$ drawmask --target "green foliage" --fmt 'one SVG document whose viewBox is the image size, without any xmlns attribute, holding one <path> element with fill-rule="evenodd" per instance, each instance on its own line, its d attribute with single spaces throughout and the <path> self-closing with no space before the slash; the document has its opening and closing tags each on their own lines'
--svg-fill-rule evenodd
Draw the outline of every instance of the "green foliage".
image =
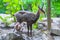
<svg viewBox="0 0 60 40">
<path fill-rule="evenodd" d="M 33 12 L 37 12 L 38 7 L 36 6 L 40 5 L 41 1 L 42 0 L 4 0 L 2 1 L 9 4 L 6 6 L 7 11 L 6 12 L 6 13 L 11 14 L 13 15 L 16 11 L 23 10 L 28 10 Z"/>
<path fill-rule="evenodd" d="M 33 24 L 33 29 L 36 29 L 38 27 L 38 23 L 37 22 Z"/>
<path fill-rule="evenodd" d="M 47 12 L 46 9 L 47 9 L 47 0 L 0 0 L 0 13 L 7 13 L 7 14 L 12 14 L 13 15 L 16 12 L 20 10 L 28 10 L 34 12 L 34 13 L 37 12 L 38 8 L 37 6 L 40 5 L 41 7 L 41 8 L 43 3 L 44 3 L 44 8 L 46 8 L 45 11 Z M 60 16 L 60 0 L 51 0 L 51 15 L 52 17 Z M 42 3 L 43 2 L 43 3 Z"/>
<path fill-rule="evenodd" d="M 51 3 L 51 15 L 54 16 L 58 16 L 56 17 L 60 16 L 60 0 L 52 0 Z"/>
<path fill-rule="evenodd" d="M 3 0 L 0 0 L 0 13 L 5 13 L 6 9 L 5 2 L 4 4 Z"/>
<path fill-rule="evenodd" d="M 6 27 L 9 27 L 7 26 L 13 22 L 8 20 L 8 19 L 12 17 L 10 16 L 8 16 L 4 17 L 0 16 L 0 20 L 2 20 L 2 22 L 6 24 Z"/>
</svg>

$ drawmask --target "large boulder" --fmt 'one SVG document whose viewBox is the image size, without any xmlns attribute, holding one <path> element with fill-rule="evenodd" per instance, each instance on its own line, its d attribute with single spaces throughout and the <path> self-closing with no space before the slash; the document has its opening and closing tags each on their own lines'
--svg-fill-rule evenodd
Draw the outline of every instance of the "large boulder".
<svg viewBox="0 0 60 40">
<path fill-rule="evenodd" d="M 52 33 L 56 35 L 60 35 L 60 18 L 55 18 L 54 20 L 53 18 L 53 23 L 50 24 L 52 24 L 51 29 L 51 33 Z"/>
<path fill-rule="evenodd" d="M 60 27 L 55 24 L 53 24 L 51 28 L 51 33 L 58 35 L 60 35 Z"/>
<path fill-rule="evenodd" d="M 60 36 L 54 36 L 54 38 L 53 36 L 54 40 L 60 40 Z"/>
<path fill-rule="evenodd" d="M 55 35 L 60 35 L 60 18 L 50 18 L 52 19 L 51 26 L 51 33 Z M 46 26 L 47 24 L 47 18 L 43 18 L 43 24 L 44 22 Z"/>
<path fill-rule="evenodd" d="M 33 36 L 33 40 L 53 40 L 52 36 L 50 35 L 49 31 L 45 31 L 43 32 L 40 30 L 34 30 Z"/>
</svg>

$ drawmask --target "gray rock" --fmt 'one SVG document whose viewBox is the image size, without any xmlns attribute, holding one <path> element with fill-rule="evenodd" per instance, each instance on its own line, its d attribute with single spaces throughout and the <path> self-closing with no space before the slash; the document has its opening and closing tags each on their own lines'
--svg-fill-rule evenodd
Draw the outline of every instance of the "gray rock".
<svg viewBox="0 0 60 40">
<path fill-rule="evenodd" d="M 50 18 L 54 21 L 51 22 L 51 33 L 58 35 L 60 35 L 60 18 Z M 47 18 L 43 18 L 43 22 L 44 22 L 46 26 L 47 24 Z"/>
<path fill-rule="evenodd" d="M 23 35 L 13 33 L 9 33 L 8 35 L 7 33 L 7 37 L 6 35 L 5 40 L 24 40 L 22 36 Z"/>
<path fill-rule="evenodd" d="M 36 40 L 53 40 L 52 36 L 50 35 L 49 31 L 45 31 L 43 32 L 40 30 L 34 30 L 34 34 L 33 39 Z"/>
<path fill-rule="evenodd" d="M 9 32 L 9 33 L 4 32 L 4 34 L 3 32 L 1 36 L 0 34 L 0 39 L 3 40 L 25 40 L 23 39 L 28 40 L 45 40 L 52 39 L 50 34 L 48 32 L 47 34 L 43 32 L 42 31 L 37 29 L 38 30 L 34 30 L 33 33 L 33 37 L 30 37 L 25 34 L 24 34 L 21 32 L 11 32 L 13 30 L 10 30 L 10 32 L 9 31 L 6 32 Z M 8 30 L 9 30 L 9 29 L 8 28 Z"/>
<path fill-rule="evenodd" d="M 60 35 L 60 28 L 59 28 L 56 26 L 53 27 L 55 28 L 51 28 L 51 33 L 58 35 Z"/>
<path fill-rule="evenodd" d="M 8 26 L 13 28 L 15 25 L 15 23 L 13 23 L 9 25 Z"/>
<path fill-rule="evenodd" d="M 60 40 L 60 36 L 53 36 L 54 40 Z"/>
<path fill-rule="evenodd" d="M 60 28 L 57 24 L 53 23 L 52 22 L 51 33 L 58 35 L 60 35 Z"/>
<path fill-rule="evenodd" d="M 38 29 L 42 29 L 44 27 L 42 22 L 38 22 Z"/>
<path fill-rule="evenodd" d="M 54 40 L 51 35 L 47 34 L 43 34 L 42 37 L 43 40 Z"/>
<path fill-rule="evenodd" d="M 47 30 L 47 28 L 46 24 L 42 22 L 38 22 L 38 29 L 45 30 Z"/>
<path fill-rule="evenodd" d="M 4 23 L 0 21 L 0 27 L 5 27 L 6 26 L 5 23 Z"/>
<path fill-rule="evenodd" d="M 5 40 L 5 38 L 7 34 L 0 34 L 0 40 Z"/>
</svg>

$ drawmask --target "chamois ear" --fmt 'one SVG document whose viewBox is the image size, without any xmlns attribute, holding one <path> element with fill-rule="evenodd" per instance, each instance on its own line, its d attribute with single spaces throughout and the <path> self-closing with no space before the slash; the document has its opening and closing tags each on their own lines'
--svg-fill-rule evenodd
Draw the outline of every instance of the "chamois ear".
<svg viewBox="0 0 60 40">
<path fill-rule="evenodd" d="M 45 12 L 42 8 L 41 9 L 39 5 L 38 8 L 41 12 L 45 14 Z"/>
</svg>

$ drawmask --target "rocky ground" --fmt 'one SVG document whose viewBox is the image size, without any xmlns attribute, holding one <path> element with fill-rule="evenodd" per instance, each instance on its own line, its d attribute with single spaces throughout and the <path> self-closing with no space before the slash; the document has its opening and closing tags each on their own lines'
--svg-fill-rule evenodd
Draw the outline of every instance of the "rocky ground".
<svg viewBox="0 0 60 40">
<path fill-rule="evenodd" d="M 25 40 L 52 40 L 52 37 L 50 35 L 43 33 L 40 30 L 35 30 L 33 31 L 33 36 L 32 37 L 30 37 L 25 34 L 22 34 L 22 36 L 19 36 L 23 38 L 23 40 L 25 39 Z M 2 29 L 0 30 L 0 40 L 12 40 L 13 37 L 15 37 L 16 38 L 19 37 L 18 33 L 16 33 L 17 37 L 15 36 L 15 32 L 13 32 L 13 29 Z M 19 40 L 18 38 L 17 40 Z M 23 37 L 22 36 L 23 36 Z M 12 38 L 11 37 L 12 37 Z M 10 38 L 10 39 L 9 39 Z M 21 39 L 21 38 L 20 38 Z"/>
<path fill-rule="evenodd" d="M 15 32 L 13 32 L 15 30 L 13 29 L 14 23 L 13 23 L 9 25 L 10 28 L 5 28 L 6 25 L 2 22 L 2 20 L 0 20 L 0 40 L 15 40 L 15 37 L 17 40 L 60 40 L 60 18 L 52 18 L 52 20 L 51 20 L 51 25 L 53 26 L 51 27 L 51 33 L 52 33 L 52 35 L 50 35 L 49 31 L 48 32 L 46 27 L 47 27 L 47 19 L 46 18 L 43 18 L 43 21 L 42 22 L 38 22 L 38 29 L 33 30 L 33 37 L 30 37 L 25 34 L 27 33 L 27 29 L 24 29 L 24 31 L 23 32 L 17 32 L 15 31 Z M 13 19 L 10 20 L 10 21 L 13 21 Z M 41 25 L 43 23 L 44 26 Z M 44 30 L 44 32 L 42 31 L 41 30 Z M 2 16 L 3 16 L 3 13 Z M 6 16 L 5 14 L 4 15 Z M 44 26 L 46 26 L 44 27 Z M 40 30 L 40 29 L 42 29 Z M 9 16 L 9 15 L 8 16 Z"/>
<path fill-rule="evenodd" d="M 47 33 L 47 34 L 43 33 L 40 30 L 34 30 L 34 34 L 33 37 L 28 37 L 27 35 L 23 34 L 23 37 L 25 40 L 60 40 L 60 36 L 56 36 L 56 35 L 52 36 L 50 34 Z M 8 39 L 6 39 L 7 38 L 10 36 L 13 38 L 12 36 L 15 33 L 13 32 L 14 29 L 12 29 L 10 28 L 10 29 L 0 29 L 0 40 L 8 40 Z M 9 36 L 8 35 L 9 34 Z M 5 38 L 5 37 L 7 37 Z M 11 35 L 10 35 L 11 34 Z M 3 38 L 3 39 L 2 39 Z M 5 39 L 4 38 L 5 38 Z"/>
</svg>

